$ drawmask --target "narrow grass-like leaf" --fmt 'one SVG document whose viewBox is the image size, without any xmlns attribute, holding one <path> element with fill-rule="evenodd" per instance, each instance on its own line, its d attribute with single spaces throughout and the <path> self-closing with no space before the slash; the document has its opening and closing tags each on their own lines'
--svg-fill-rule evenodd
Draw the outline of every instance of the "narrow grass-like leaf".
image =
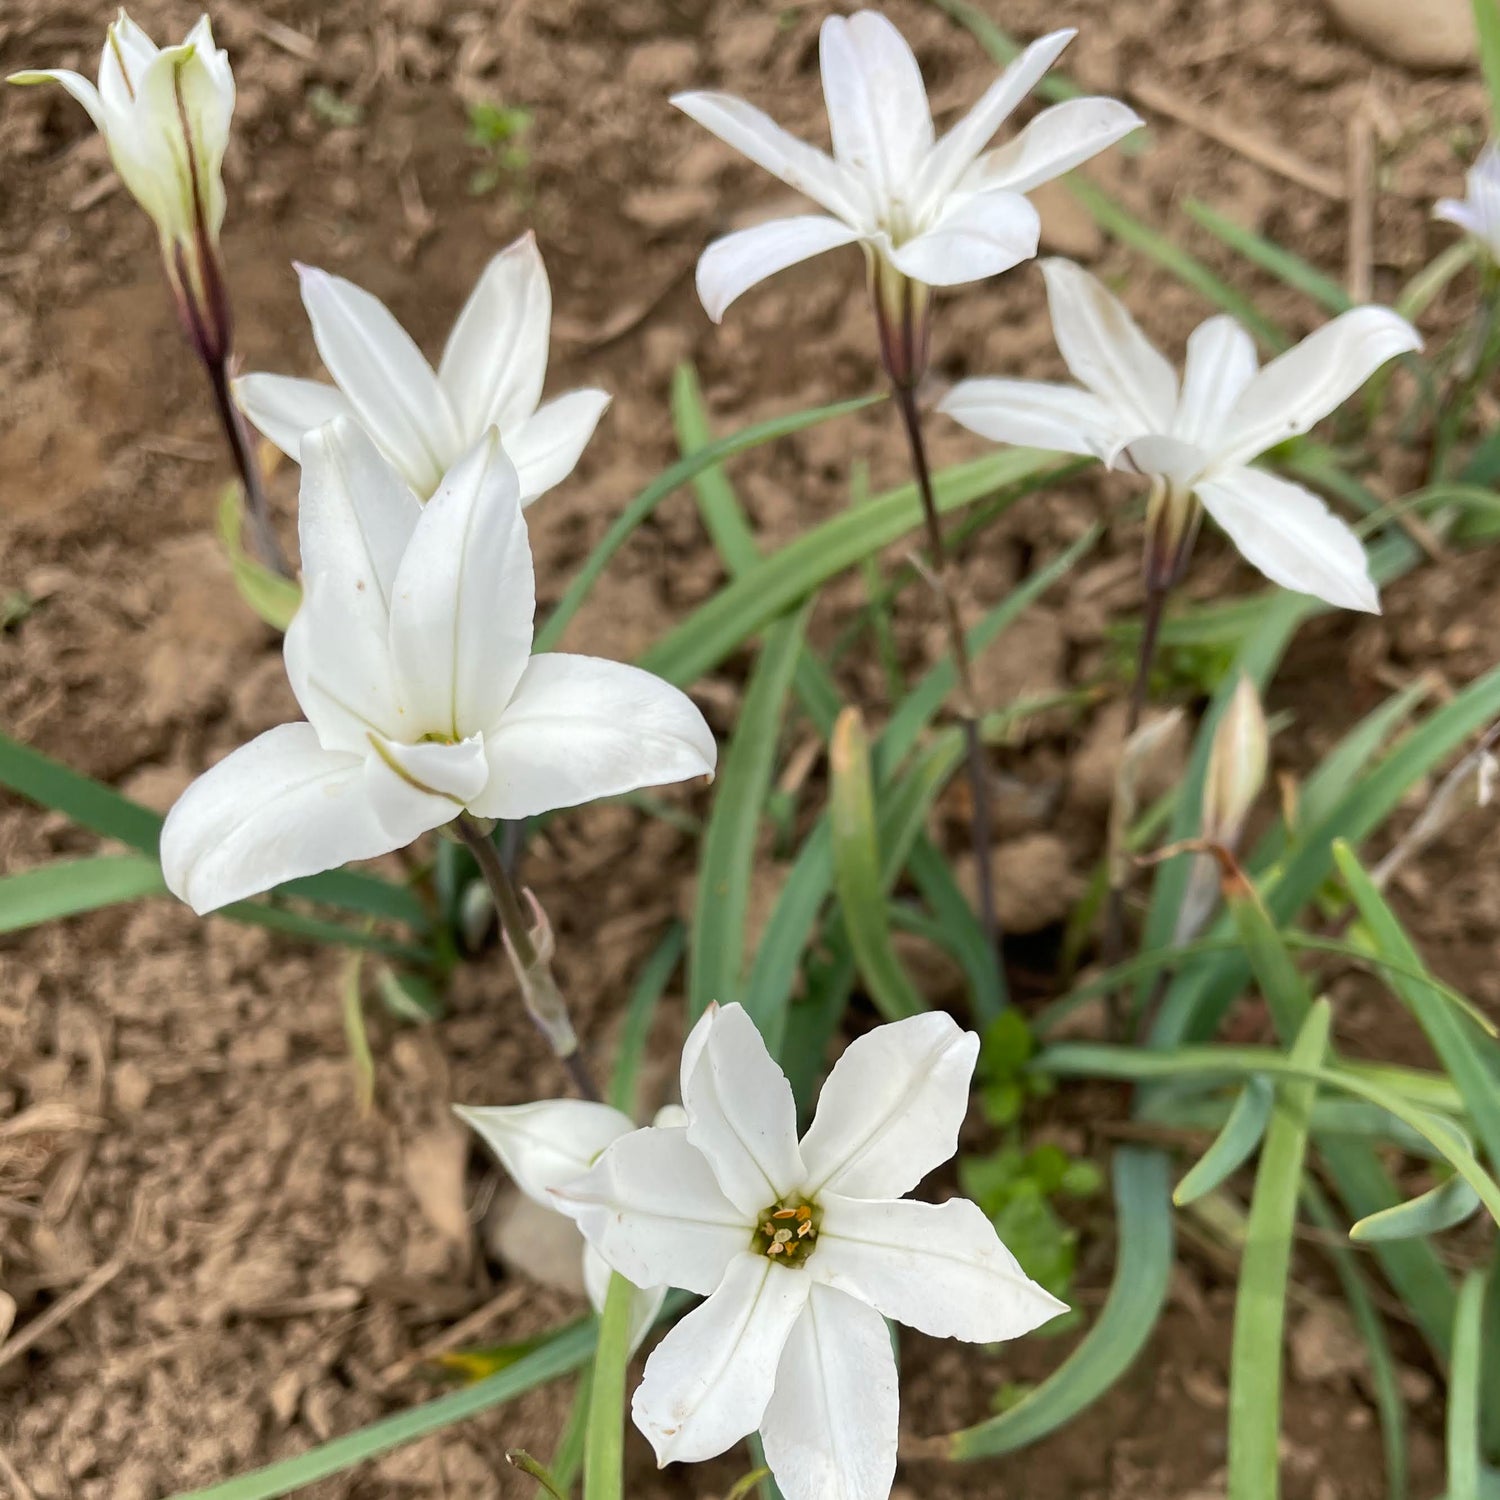
<svg viewBox="0 0 1500 1500">
<path fill-rule="evenodd" d="M 1419 1196 L 1359 1220 L 1349 1230 L 1351 1240 L 1365 1243 L 1423 1237 L 1443 1232 L 1465 1222 L 1482 1208 L 1480 1198 L 1469 1183 L 1456 1175 Z"/>
<path fill-rule="evenodd" d="M 1326 311 L 1339 314 L 1355 305 L 1343 286 L 1296 253 L 1241 225 L 1201 200 L 1186 197 L 1180 206 L 1190 217 L 1246 259 L 1293 289 L 1304 294 Z"/>
<path fill-rule="evenodd" d="M 835 886 L 851 948 L 875 1005 L 889 1021 L 920 1013 L 927 1008 L 907 977 L 891 945 L 886 916 L 880 852 L 877 838 L 869 746 L 858 710 L 849 707 L 839 716 L 830 750 L 830 808 Z"/>
<path fill-rule="evenodd" d="M 664 499 L 695 476 L 735 454 L 821 423 L 859 410 L 886 398 L 874 395 L 798 412 L 750 426 L 701 448 L 670 466 L 627 505 L 586 559 L 557 605 L 537 632 L 533 649 L 539 653 L 554 649 L 567 626 L 614 555 Z M 770 611 L 767 619 L 785 611 L 786 603 Z"/>
<path fill-rule="evenodd" d="M 1184 1206 L 1220 1186 L 1253 1155 L 1260 1143 L 1271 1117 L 1275 1092 L 1263 1079 L 1252 1079 L 1240 1091 L 1220 1133 L 1194 1166 L 1181 1180 L 1172 1195 L 1176 1206 Z"/>
<path fill-rule="evenodd" d="M 244 518 L 243 492 L 236 482 L 225 487 L 221 495 L 217 519 L 219 537 L 227 555 L 236 589 L 253 612 L 274 629 L 285 632 L 301 603 L 302 591 L 296 580 L 281 576 L 248 553 L 242 542 Z"/>
<path fill-rule="evenodd" d="M 1397 1364 L 1378 1308 L 1355 1254 L 1337 1241 L 1343 1230 L 1324 1194 L 1311 1176 L 1304 1176 L 1303 1198 L 1310 1218 L 1323 1235 L 1319 1247 L 1333 1264 L 1355 1324 L 1365 1343 L 1369 1358 L 1373 1395 L 1380 1422 L 1384 1454 L 1387 1500 L 1408 1500 L 1407 1477 L 1406 1413 Z"/>
<path fill-rule="evenodd" d="M 15 932 L 50 921 L 149 896 L 165 894 L 166 889 L 156 857 L 133 853 L 121 855 L 100 855 L 61 860 L 0 878 L 0 933 Z"/>
<path fill-rule="evenodd" d="M 1139 1051 L 1102 1044 L 1060 1044 L 1047 1049 L 1031 1064 L 1039 1071 L 1057 1076 L 1096 1076 L 1136 1082 L 1187 1077 L 1237 1077 L 1258 1072 L 1278 1078 L 1299 1078 L 1356 1095 L 1380 1106 L 1422 1134 L 1451 1166 L 1473 1186 L 1496 1223 L 1500 1225 L 1500 1186 L 1483 1168 L 1452 1121 L 1412 1103 L 1404 1094 L 1371 1077 L 1371 1070 L 1350 1066 L 1311 1068 L 1299 1066 L 1278 1053 L 1256 1048 L 1183 1046 L 1171 1051 Z"/>
<path fill-rule="evenodd" d="M 118 791 L 0 733 L 0 784 L 37 804 L 65 815 L 70 821 L 101 836 L 111 838 L 149 855 L 156 856 L 163 816 L 123 796 Z M 276 894 L 300 896 L 368 915 L 405 922 L 422 930 L 428 926 L 428 916 L 420 901 L 406 888 L 358 872 L 341 870 L 286 883 Z M 239 913 L 246 902 L 230 910 Z"/>
<path fill-rule="evenodd" d="M 696 1020 L 715 999 L 724 1005 L 740 1000 L 746 927 L 759 824 L 773 774 L 788 692 L 804 643 L 810 605 L 768 628 L 749 682 L 732 737 L 720 765 L 712 811 L 701 844 L 688 967 L 688 1006 L 690 1020 Z"/>
<path fill-rule="evenodd" d="M 644 965 L 634 984 L 625 1013 L 608 1090 L 608 1102 L 627 1116 L 633 1115 L 637 1081 L 656 1007 L 681 958 L 685 944 L 686 930 L 681 922 L 673 921 Z"/>
<path fill-rule="evenodd" d="M 604 1309 L 599 1321 L 598 1340 L 594 1358 L 585 1441 L 583 1500 L 622 1500 L 626 1367 L 629 1355 L 631 1311 L 635 1288 L 616 1272 L 610 1278 Z"/>
<path fill-rule="evenodd" d="M 982 1027 L 1003 1011 L 1008 999 L 1005 983 L 992 947 L 967 898 L 957 884 L 948 861 L 927 837 L 918 837 L 906 864 L 910 875 L 942 933 L 942 944 L 961 966 L 969 982 L 975 1023 Z"/>
<path fill-rule="evenodd" d="M 639 665 L 679 685 L 691 683 L 715 667 L 744 642 L 831 579 L 921 526 L 922 506 L 913 483 L 873 498 L 857 512 L 843 512 L 747 569 L 642 655 Z M 934 475 L 934 490 L 939 512 L 945 514 L 1002 490 L 1008 503 L 1043 486 L 1059 467 L 1056 455 L 1029 449 L 1005 449 Z"/>
<path fill-rule="evenodd" d="M 1447 1500 L 1460 1500 L 1481 1495 L 1481 1385 L 1485 1352 L 1483 1339 L 1485 1302 L 1490 1273 L 1483 1269 L 1473 1269 L 1464 1276 L 1459 1293 L 1453 1333 L 1453 1356 L 1449 1372 L 1446 1426 Z"/>
<path fill-rule="evenodd" d="M 1467 1018 L 1460 1014 L 1427 983 L 1392 975 L 1392 985 L 1420 1024 L 1444 1068 L 1463 1096 L 1468 1115 L 1493 1167 L 1500 1171 L 1500 1052 L 1491 1038 L 1476 1033 Z M 1348 844 L 1341 840 L 1334 843 L 1334 854 L 1341 876 L 1378 950 L 1408 971 L 1422 972 L 1422 960 L 1400 923 Z"/>
<path fill-rule="evenodd" d="M 1182 282 L 1241 322 L 1274 353 L 1289 348 L 1291 341 L 1283 330 L 1260 311 L 1253 301 L 1214 273 L 1205 264 L 1140 219 L 1095 183 L 1075 171 L 1061 180 L 1106 232 L 1157 261 Z"/>
<path fill-rule="evenodd" d="M 1113 1281 L 1096 1323 L 1060 1367 L 1009 1411 L 938 1441 L 944 1456 L 955 1459 L 991 1458 L 1026 1446 L 1072 1421 L 1119 1381 L 1145 1347 L 1165 1303 L 1173 1260 L 1173 1224 L 1170 1203 L 1169 1162 L 1165 1152 L 1129 1145 L 1116 1150 L 1111 1167 L 1118 1240 Z"/>
<path fill-rule="evenodd" d="M 1228 1435 L 1228 1500 L 1275 1500 L 1279 1492 L 1283 1328 L 1297 1205 L 1307 1145 L 1308 1118 L 1317 1087 L 1313 1081 L 1300 1079 L 1279 1085 L 1258 1168 L 1238 1279 L 1231 1351 Z M 1332 1009 L 1321 999 L 1308 1011 L 1289 1057 L 1301 1069 L 1317 1069 L 1327 1049 Z"/>
<path fill-rule="evenodd" d="M 1396 312 L 1409 321 L 1416 321 L 1448 284 L 1478 257 L 1480 251 L 1476 241 L 1465 234 L 1418 271 L 1402 289 L 1392 305 Z"/>
<path fill-rule="evenodd" d="M 1479 58 L 1489 100 L 1490 137 L 1500 136 L 1500 0 L 1471 0 L 1478 39 Z"/>
<path fill-rule="evenodd" d="M 557 1443 L 549 1469 L 550 1473 L 571 1500 L 572 1487 L 582 1469 L 584 1455 L 592 1381 L 592 1367 L 586 1366 L 579 1372 L 575 1385 L 570 1412 L 562 1434 Z M 540 1491 L 537 1500 L 541 1500 Z"/>
</svg>

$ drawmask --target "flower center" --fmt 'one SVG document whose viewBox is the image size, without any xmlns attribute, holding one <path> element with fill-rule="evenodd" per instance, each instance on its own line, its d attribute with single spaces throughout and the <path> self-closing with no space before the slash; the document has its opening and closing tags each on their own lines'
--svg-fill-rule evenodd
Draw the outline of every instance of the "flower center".
<svg viewBox="0 0 1500 1500">
<path fill-rule="evenodd" d="M 816 1246 L 821 1215 L 813 1204 L 803 1201 L 777 1202 L 757 1215 L 757 1227 L 752 1238 L 752 1251 L 787 1266 L 803 1266 Z"/>
<path fill-rule="evenodd" d="M 452 735 L 435 731 L 423 734 L 419 738 L 418 743 L 430 743 L 448 745 L 454 745 L 460 743 L 459 739 Z"/>
</svg>

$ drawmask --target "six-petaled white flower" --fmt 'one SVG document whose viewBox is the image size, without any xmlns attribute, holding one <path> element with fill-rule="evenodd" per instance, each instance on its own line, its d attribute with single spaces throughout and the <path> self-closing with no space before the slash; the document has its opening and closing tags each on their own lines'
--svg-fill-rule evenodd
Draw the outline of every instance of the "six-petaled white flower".
<svg viewBox="0 0 1500 1500">
<path fill-rule="evenodd" d="M 1378 597 L 1359 538 L 1317 496 L 1296 483 L 1251 466 L 1252 461 L 1287 438 L 1306 432 L 1350 396 L 1388 359 L 1420 347 L 1420 338 L 1406 321 L 1388 309 L 1368 305 L 1345 312 L 1260 369 L 1252 337 L 1235 319 L 1221 314 L 1200 325 L 1189 338 L 1181 386 L 1171 365 L 1149 342 L 1121 303 L 1094 277 L 1067 260 L 1044 262 L 1053 326 L 1060 353 L 1081 386 L 1016 379 L 969 379 L 956 384 L 939 406 L 961 424 L 992 440 L 1100 457 L 1105 463 L 1154 477 L 1150 528 L 1162 557 L 1149 566 L 1160 586 L 1175 576 L 1196 523 L 1195 496 L 1253 566 L 1285 588 L 1315 595 L 1331 605 L 1378 612 Z"/>
<path fill-rule="evenodd" d="M 1466 175 L 1464 199 L 1441 199 L 1434 205 L 1434 216 L 1457 225 L 1479 242 L 1491 260 L 1500 262 L 1500 144 L 1492 142 L 1486 146 Z"/>
<path fill-rule="evenodd" d="M 934 1205 L 903 1197 L 955 1151 L 979 1039 L 936 1011 L 879 1028 L 852 1044 L 831 1072 L 809 1131 L 798 1141 L 792 1092 L 745 1010 L 732 1005 L 706 1013 L 686 1042 L 680 1071 L 686 1128 L 641 1130 L 614 1140 L 587 1174 L 554 1195 L 609 1265 L 636 1285 L 669 1284 L 707 1297 L 653 1351 L 633 1401 L 633 1416 L 662 1463 L 708 1459 L 759 1428 L 770 1468 L 788 1500 L 884 1500 L 895 1470 L 898 1414 L 897 1373 L 885 1317 L 937 1336 L 988 1342 L 1021 1336 L 1065 1308 L 1026 1276 L 980 1209 L 962 1198 Z"/>
<path fill-rule="evenodd" d="M 679 93 L 672 102 L 689 116 L 828 212 L 770 221 L 729 235 L 709 246 L 698 263 L 697 284 L 705 310 L 716 323 L 739 294 L 777 271 L 834 247 L 860 242 L 876 262 L 925 287 L 960 284 L 999 274 L 1037 253 L 1039 218 L 1025 193 L 1092 157 L 1142 123 L 1128 107 L 1109 98 L 1076 98 L 1044 110 L 1008 144 L 987 153 L 988 143 L 1076 33 L 1060 30 L 1033 43 L 941 139 L 936 138 L 920 68 L 900 32 L 878 12 L 862 11 L 850 17 L 827 17 L 820 32 L 821 72 L 833 146 L 832 156 L 785 132 L 760 110 L 732 95 L 714 92 Z"/>
<path fill-rule="evenodd" d="M 181 298 L 187 299 L 184 316 L 207 357 L 219 359 L 228 348 L 228 311 L 214 254 L 227 203 L 221 173 L 235 102 L 235 84 L 226 52 L 215 45 L 208 16 L 202 16 L 181 43 L 159 49 L 122 9 L 107 30 L 96 85 L 71 70 L 31 70 L 9 75 L 15 84 L 59 83 L 85 108 L 103 137 L 120 179 L 156 224 L 169 274 Z"/>
<path fill-rule="evenodd" d="M 588 1100 L 558 1099 L 513 1106 L 455 1107 L 455 1113 L 474 1129 L 494 1153 L 521 1192 L 533 1202 L 553 1212 L 561 1212 L 553 1190 L 564 1189 L 585 1174 L 605 1148 L 637 1127 L 625 1113 L 605 1104 Z M 665 1285 L 635 1290 L 630 1315 L 630 1348 L 635 1349 L 655 1322 L 667 1292 Z M 584 1287 L 595 1310 L 602 1312 L 611 1274 L 610 1268 L 597 1251 L 580 1238 Z M 675 1127 L 685 1122 L 685 1112 L 671 1104 L 658 1111 L 652 1123 L 658 1127 Z"/>
<path fill-rule="evenodd" d="M 446 471 L 494 426 L 518 473 L 525 505 L 570 475 L 611 398 L 604 391 L 579 388 L 539 405 L 547 366 L 551 316 L 551 288 L 533 236 L 528 233 L 491 259 L 453 326 L 436 372 L 382 301 L 349 281 L 314 268 L 298 266 L 302 295 L 320 357 L 335 384 L 262 373 L 245 375 L 234 383 L 236 399 L 254 424 L 289 457 L 297 460 L 303 437 L 337 415 L 353 415 L 422 499 L 432 494 Z"/>
<path fill-rule="evenodd" d="M 634 789 L 713 773 L 716 742 L 698 710 L 681 691 L 637 667 L 573 654 L 530 654 L 535 603 L 532 561 L 515 472 L 493 429 L 450 469 L 425 507 L 354 422 L 340 418 L 305 438 L 299 518 L 305 597 L 284 641 L 287 675 L 308 721 L 273 728 L 217 764 L 190 786 L 168 816 L 160 846 L 167 886 L 201 913 L 290 879 L 393 851 L 466 811 L 481 817 L 516 819 Z"/>
</svg>

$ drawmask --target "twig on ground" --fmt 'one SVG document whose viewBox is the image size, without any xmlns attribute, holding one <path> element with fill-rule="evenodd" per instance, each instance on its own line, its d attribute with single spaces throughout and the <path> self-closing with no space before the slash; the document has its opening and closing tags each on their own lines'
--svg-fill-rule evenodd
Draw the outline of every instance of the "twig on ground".
<svg viewBox="0 0 1500 1500">
<path fill-rule="evenodd" d="M 505 1288 L 493 1298 L 416 1349 L 387 1367 L 376 1376 L 376 1389 L 386 1390 L 398 1384 L 423 1364 L 452 1350 L 482 1332 L 492 1323 L 520 1306 L 528 1295 L 525 1286 L 514 1284 Z"/>
<path fill-rule="evenodd" d="M 1336 202 L 1344 202 L 1348 195 L 1346 184 L 1336 173 L 1308 162 L 1280 143 L 1260 135 L 1218 113 L 1185 102 L 1170 89 L 1148 82 L 1137 82 L 1130 90 L 1142 105 L 1197 131 L 1267 170 Z"/>
</svg>

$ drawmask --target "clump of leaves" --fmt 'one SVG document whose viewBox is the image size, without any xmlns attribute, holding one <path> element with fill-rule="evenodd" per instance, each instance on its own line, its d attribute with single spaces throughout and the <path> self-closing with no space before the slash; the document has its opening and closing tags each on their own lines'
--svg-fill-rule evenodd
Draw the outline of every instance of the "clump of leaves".
<svg viewBox="0 0 1500 1500">
<path fill-rule="evenodd" d="M 510 107 L 487 101 L 478 101 L 467 105 L 468 127 L 466 133 L 467 144 L 484 154 L 484 160 L 470 175 L 467 188 L 471 195 L 481 196 L 491 192 L 505 180 L 524 176 L 531 164 L 531 152 L 524 141 L 533 123 L 532 111 L 519 107 Z"/>
</svg>

